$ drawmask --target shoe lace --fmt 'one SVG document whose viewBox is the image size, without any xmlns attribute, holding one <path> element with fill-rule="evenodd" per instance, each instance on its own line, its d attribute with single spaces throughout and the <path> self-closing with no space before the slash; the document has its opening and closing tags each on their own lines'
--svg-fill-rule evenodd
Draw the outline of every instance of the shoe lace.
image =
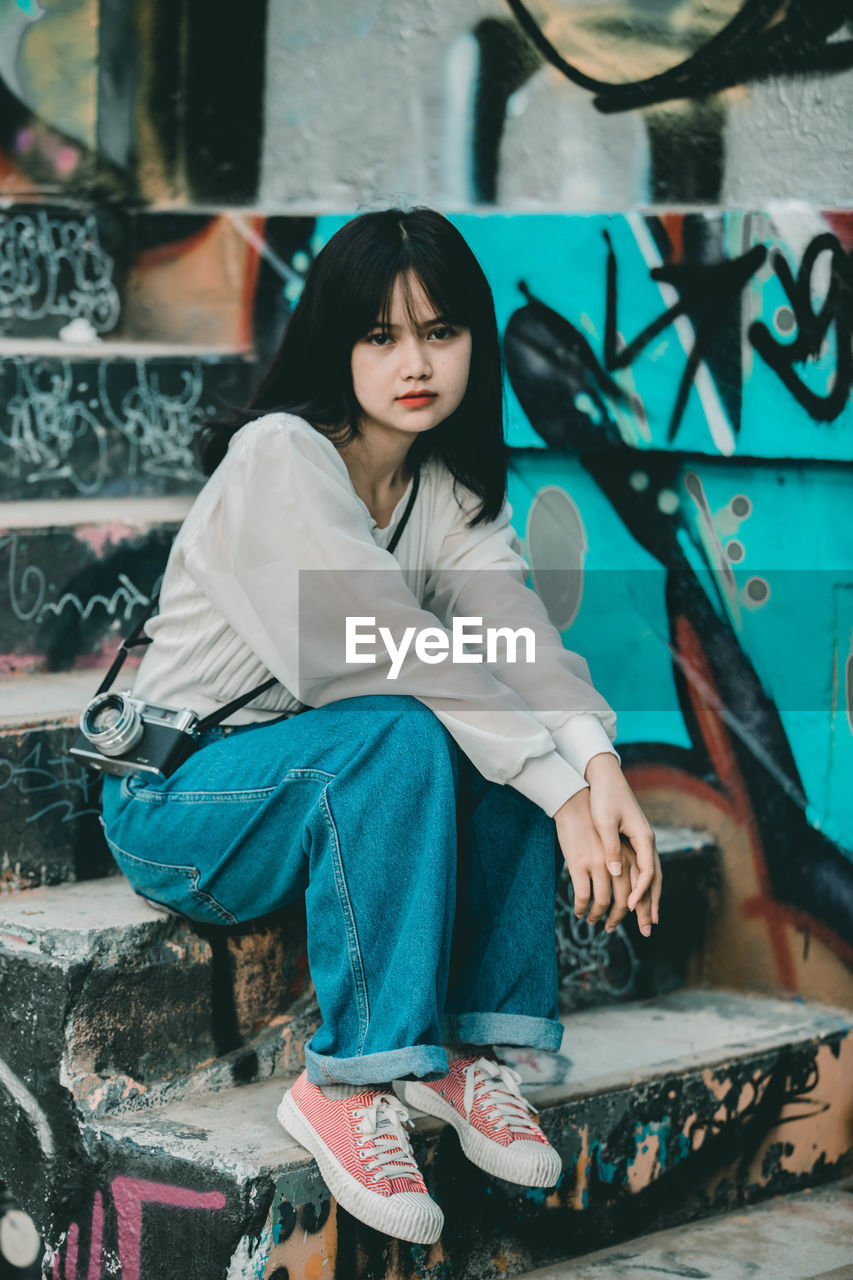
<svg viewBox="0 0 853 1280">
<path fill-rule="evenodd" d="M 382 1093 L 376 1096 L 371 1104 L 358 1108 L 353 1114 L 361 1122 L 355 1127 L 362 1136 L 357 1142 L 359 1158 L 366 1161 L 365 1169 L 373 1173 L 372 1182 L 378 1182 L 384 1176 L 401 1178 L 414 1177 L 420 1180 L 421 1176 L 404 1126 L 410 1122 L 409 1113 L 395 1095 Z M 367 1149 L 366 1142 L 372 1142 L 372 1147 Z"/>
<path fill-rule="evenodd" d="M 494 1121 L 496 1129 L 507 1127 L 511 1133 L 539 1133 L 538 1125 L 530 1118 L 537 1113 L 528 1100 L 521 1095 L 519 1087 L 521 1075 L 506 1064 L 481 1057 L 467 1064 L 463 1069 L 465 1084 L 463 1103 L 468 1120 L 475 1101 L 490 1111 L 488 1118 Z"/>
</svg>

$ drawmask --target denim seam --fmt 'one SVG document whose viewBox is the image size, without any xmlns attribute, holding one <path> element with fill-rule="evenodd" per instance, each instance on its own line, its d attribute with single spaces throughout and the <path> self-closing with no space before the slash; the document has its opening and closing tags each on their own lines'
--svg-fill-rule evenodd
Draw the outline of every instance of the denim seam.
<svg viewBox="0 0 853 1280">
<path fill-rule="evenodd" d="M 324 771 L 307 768 L 295 768 L 284 773 L 278 783 L 268 787 L 225 791 L 177 791 L 169 793 L 151 792 L 145 790 L 133 791 L 127 785 L 128 779 L 123 780 L 121 790 L 123 797 L 155 804 L 163 804 L 171 802 L 196 804 L 209 802 L 224 803 L 241 803 L 259 800 L 273 793 L 281 782 L 304 779 L 330 782 L 334 775 Z"/>
<path fill-rule="evenodd" d="M 197 867 L 187 864 L 166 864 L 143 858 L 130 854 L 105 835 L 105 839 L 111 850 L 132 863 L 142 866 L 148 866 L 163 871 L 173 871 L 183 875 L 188 879 L 190 892 L 221 917 L 225 924 L 238 924 L 237 918 L 217 901 L 213 896 L 198 887 L 200 873 Z"/>
<path fill-rule="evenodd" d="M 368 1030 L 370 1014 L 366 982 L 354 916 L 342 862 L 339 837 L 328 799 L 328 788 L 324 788 L 320 798 L 320 804 L 330 832 L 332 849 L 332 860 L 337 891 L 344 918 L 347 940 L 347 946 L 359 1014 L 360 1033 L 357 1054 L 362 1054 Z"/>
</svg>

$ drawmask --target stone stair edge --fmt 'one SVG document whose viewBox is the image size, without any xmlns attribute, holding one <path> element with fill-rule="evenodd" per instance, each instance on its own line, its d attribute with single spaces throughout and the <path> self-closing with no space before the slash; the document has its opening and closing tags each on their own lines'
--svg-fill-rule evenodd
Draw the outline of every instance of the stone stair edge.
<svg viewBox="0 0 853 1280">
<path fill-rule="evenodd" d="M 201 343 L 159 342 L 144 339 L 116 338 L 106 335 L 102 339 L 90 342 L 77 342 L 51 336 L 37 337 L 0 336 L 0 360 L 11 357 L 33 357 L 81 360 L 122 359 L 175 359 L 198 358 L 220 359 L 227 357 L 252 362 L 254 358 L 254 350 L 249 344 L 239 346 Z"/>
<path fill-rule="evenodd" d="M 59 937 L 95 936 L 101 933 L 111 934 L 125 927 L 152 927 L 166 923 L 190 925 L 166 913 L 148 905 L 136 894 L 123 875 L 110 876 L 38 886 L 0 895 L 0 934 L 13 925 L 19 925 L 37 937 L 44 932 L 55 940 Z M 668 859 L 716 851 L 716 846 L 712 837 L 704 831 L 681 827 L 655 827 L 656 842 L 661 855 Z M 96 925 L 89 925 L 89 904 L 94 894 L 104 897 L 119 910 L 119 919 Z M 69 908 L 80 910 L 80 923 L 76 926 L 68 922 Z M 88 677 L 86 684 L 95 686 L 98 673 L 80 672 L 80 685 L 84 675 Z M 65 923 L 61 929 L 56 925 L 54 913 L 61 914 Z M 39 922 L 26 918 L 42 912 L 47 918 Z M 245 923 L 235 928 L 242 929 L 251 927 Z"/>
<path fill-rule="evenodd" d="M 261 1149 L 272 1133 L 273 1147 L 290 1145 L 286 1134 L 275 1134 L 275 1104 L 296 1073 L 291 1071 L 214 1092 L 183 1096 L 165 1104 L 101 1114 L 83 1121 L 117 1140 L 129 1139 L 141 1148 L 155 1146 L 161 1153 L 186 1158 L 188 1136 L 197 1131 L 203 1153 L 224 1171 L 230 1150 L 228 1135 L 239 1131 L 241 1151 Z M 810 1004 L 797 1037 L 790 1026 L 781 1028 L 775 1038 L 760 1037 L 673 1056 L 639 1068 L 628 1061 L 617 1071 L 584 1074 L 556 1085 L 538 1083 L 525 1071 L 524 1056 L 514 1061 L 512 1047 L 501 1047 L 506 1059 L 521 1070 L 524 1091 L 543 1116 L 562 1107 L 698 1071 L 712 1071 L 724 1065 L 810 1044 L 853 1032 L 853 1013 Z M 682 991 L 651 999 L 569 1015 L 563 1021 L 569 1029 L 577 1019 L 585 1024 L 585 1046 L 588 1054 L 596 1022 L 602 1024 L 605 1036 L 631 1046 L 638 1022 L 644 1019 L 650 1024 L 658 1010 L 677 1012 Z M 742 1006 L 746 1023 L 750 1014 L 783 1003 L 770 997 L 711 988 L 689 990 L 702 992 L 707 1007 L 731 1009 L 733 995 Z M 416 1132 L 427 1133 L 443 1130 L 443 1124 L 412 1109 Z M 264 1156 L 262 1150 L 255 1174 L 267 1173 L 281 1162 L 275 1152 Z M 265 1133 L 253 1138 L 251 1117 L 261 1111 Z"/>
<path fill-rule="evenodd" d="M 55 726 L 66 726 L 76 722 L 83 707 L 94 694 L 110 665 L 99 661 L 91 666 L 82 666 L 59 672 L 22 672 L 0 676 L 0 737 Z M 131 651 L 113 687 L 120 689 L 128 682 L 125 677 L 135 672 L 141 658 L 141 650 Z"/>
<path fill-rule="evenodd" d="M 0 531 L 16 530 L 43 533 L 47 530 L 73 528 L 78 526 L 101 525 L 132 529 L 144 529 L 156 525 L 178 524 L 184 519 L 196 495 L 160 495 L 92 497 L 20 500 L 4 502 L 0 511 Z"/>
</svg>

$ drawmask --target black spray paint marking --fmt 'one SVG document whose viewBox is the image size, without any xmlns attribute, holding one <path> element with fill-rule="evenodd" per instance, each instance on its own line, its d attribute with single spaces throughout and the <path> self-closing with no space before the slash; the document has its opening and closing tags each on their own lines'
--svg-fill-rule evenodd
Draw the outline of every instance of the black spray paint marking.
<svg viewBox="0 0 853 1280">
<path fill-rule="evenodd" d="M 641 80 L 622 84 L 603 81 L 587 75 L 561 56 L 521 0 L 507 0 L 512 13 L 536 49 L 571 82 L 593 93 L 595 108 L 604 113 L 620 112 L 676 99 L 701 99 L 726 88 L 772 75 L 839 72 L 853 65 L 853 40 L 830 40 L 847 22 L 847 14 L 842 0 L 792 0 L 785 6 L 778 0 L 748 0 L 727 24 L 686 60 L 664 72 Z M 785 16 L 775 21 L 781 11 Z"/>
</svg>

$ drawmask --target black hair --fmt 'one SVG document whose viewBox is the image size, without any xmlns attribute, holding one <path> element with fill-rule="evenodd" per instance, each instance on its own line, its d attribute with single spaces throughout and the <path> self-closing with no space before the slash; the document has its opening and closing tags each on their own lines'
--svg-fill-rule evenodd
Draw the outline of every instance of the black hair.
<svg viewBox="0 0 853 1280">
<path fill-rule="evenodd" d="M 279 347 L 247 407 L 205 423 L 196 434 L 196 451 L 204 473 L 210 475 L 225 455 L 231 436 L 245 423 L 265 413 L 284 410 L 300 415 L 339 446 L 359 436 L 359 408 L 352 385 L 351 358 L 353 345 L 379 323 L 386 323 L 396 278 L 406 285 L 409 270 L 420 283 L 438 317 L 471 329 L 472 347 L 468 385 L 461 404 L 443 423 L 415 437 L 408 456 L 413 464 L 438 455 L 455 477 L 481 500 L 469 525 L 496 518 L 506 494 L 507 451 L 503 429 L 503 386 L 499 338 L 491 290 L 479 263 L 460 232 L 441 214 L 424 206 L 407 210 L 395 208 L 358 215 L 335 233 L 313 261 Z M 406 305 L 411 315 L 412 298 L 405 286 Z"/>
</svg>

